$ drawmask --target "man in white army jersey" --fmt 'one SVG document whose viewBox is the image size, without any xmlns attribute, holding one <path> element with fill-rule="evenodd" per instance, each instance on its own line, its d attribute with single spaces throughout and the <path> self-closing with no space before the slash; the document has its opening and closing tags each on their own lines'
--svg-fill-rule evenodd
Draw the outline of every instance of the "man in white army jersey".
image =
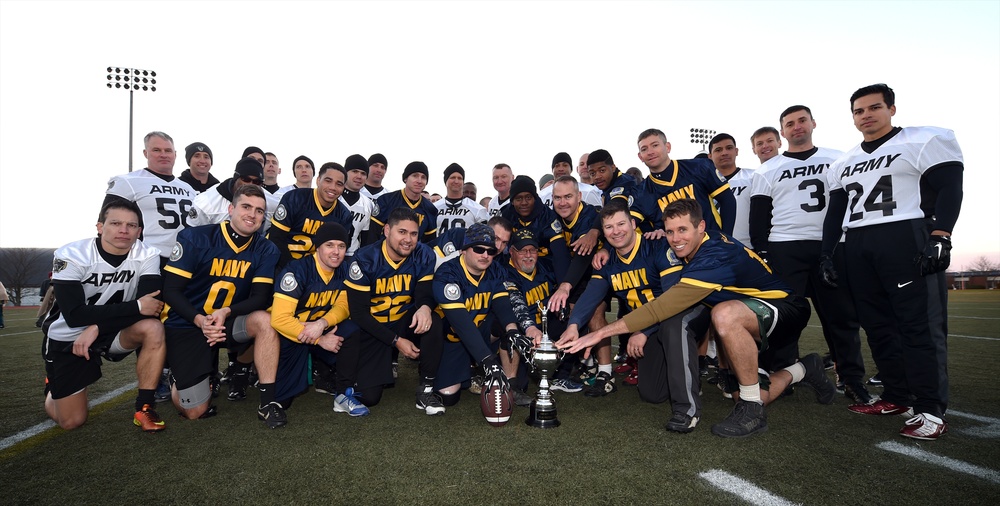
<svg viewBox="0 0 1000 506">
<path fill-rule="evenodd" d="M 43 325 L 43 356 L 46 370 L 45 411 L 61 428 L 68 430 L 81 426 L 88 418 L 87 388 L 101 377 L 101 360 L 119 361 L 141 346 L 143 351 L 135 363 L 139 389 L 133 422 L 147 433 L 164 430 L 164 424 L 154 409 L 154 394 L 165 358 L 164 328 L 157 318 L 163 306 L 157 298 L 160 286 L 159 251 L 138 241 L 141 230 L 139 210 L 135 203 L 121 199 L 114 199 L 102 207 L 97 225 L 98 237 L 72 242 L 54 252 L 52 283 L 57 302 Z"/>
<path fill-rule="evenodd" d="M 351 212 L 353 227 L 353 233 L 345 258 L 350 259 L 361 245 L 372 242 L 375 238 L 369 234 L 370 222 L 374 207 L 374 201 L 365 195 L 362 190 L 366 183 L 370 168 L 369 161 L 359 154 L 349 155 L 345 162 L 344 167 L 347 173 L 344 190 L 339 199 Z M 344 261 L 350 266 L 349 260 Z"/>
<path fill-rule="evenodd" d="M 509 204 L 511 196 L 510 193 L 510 186 L 514 178 L 511 167 L 505 163 L 499 163 L 494 166 L 492 170 L 492 180 L 494 189 L 499 193 L 489 201 L 487 208 L 490 217 L 500 215 L 500 211 Z"/>
<path fill-rule="evenodd" d="M 141 211 L 142 241 L 147 245 L 157 249 L 161 257 L 161 266 L 165 265 L 175 241 L 177 233 L 188 226 L 187 220 L 196 192 L 189 184 L 173 176 L 173 169 L 176 157 L 173 140 L 170 136 L 163 132 L 155 131 L 145 135 L 143 155 L 147 158 L 147 167 L 142 170 L 113 177 L 109 181 L 104 204 L 117 197 L 136 203 Z"/>
<path fill-rule="evenodd" d="M 708 146 L 708 155 L 717 170 L 727 181 L 736 201 L 736 218 L 733 229 L 733 237 L 746 246 L 751 247 L 749 230 L 750 185 L 754 169 L 738 168 L 735 162 L 739 152 L 735 140 L 730 134 L 721 133 L 712 138 Z"/>
<path fill-rule="evenodd" d="M 827 199 L 826 170 L 843 152 L 814 146 L 812 138 L 816 123 L 808 106 L 794 105 L 784 110 L 779 117 L 781 133 L 788 143 L 788 150 L 769 159 L 755 171 L 751 186 L 750 230 L 751 240 L 758 255 L 768 260 L 770 268 L 797 294 L 811 299 L 821 322 L 824 335 L 846 395 L 856 403 L 869 403 L 872 399 L 863 384 L 865 371 L 861 351 L 859 324 L 853 301 L 846 287 L 832 288 L 821 283 L 816 265 L 820 252 Z M 766 370 L 779 370 L 795 362 L 799 356 L 797 342 L 785 349 L 775 349 L 772 354 L 765 351 L 762 355 Z M 836 266 L 843 267 L 843 254 L 832 256 Z"/>
<path fill-rule="evenodd" d="M 935 127 L 893 127 L 891 121 L 896 109 L 894 91 L 883 83 L 860 88 L 850 97 L 855 126 L 863 135 L 864 141 L 833 163 L 829 169 L 830 207 L 823 225 L 823 241 L 820 267 L 824 282 L 836 284 L 836 271 L 829 258 L 846 228 L 845 254 L 847 283 L 855 299 L 860 321 L 866 333 L 884 388 L 883 397 L 874 403 L 850 405 L 850 411 L 872 415 L 912 414 L 900 431 L 901 436 L 934 441 L 948 430 L 944 417 L 948 402 L 947 349 L 947 291 L 944 272 L 950 263 L 951 233 L 960 213 L 962 197 L 963 157 L 953 131 Z"/>
<path fill-rule="evenodd" d="M 459 164 L 453 163 L 444 169 L 444 182 L 446 186 L 446 197 L 441 199 L 434 204 L 438 211 L 437 224 L 438 237 L 442 235 L 450 229 L 455 228 L 467 228 L 476 223 L 486 223 L 490 217 L 486 209 L 474 201 L 464 196 L 463 191 L 465 183 L 465 171 Z"/>
</svg>

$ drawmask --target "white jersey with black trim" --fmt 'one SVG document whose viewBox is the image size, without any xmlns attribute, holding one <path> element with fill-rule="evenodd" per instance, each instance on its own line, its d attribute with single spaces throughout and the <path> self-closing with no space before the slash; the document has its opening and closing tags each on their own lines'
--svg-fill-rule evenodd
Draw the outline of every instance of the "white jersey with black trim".
<svg viewBox="0 0 1000 506">
<path fill-rule="evenodd" d="M 374 202 L 381 196 L 389 192 L 388 188 L 382 187 L 379 192 L 373 193 L 369 190 L 367 186 L 362 186 L 359 193 L 369 198 Z"/>
<path fill-rule="evenodd" d="M 476 223 L 485 223 L 490 219 L 487 209 L 467 197 L 463 197 L 459 202 L 450 202 L 447 198 L 443 198 L 433 204 L 438 211 L 437 224 L 438 237 L 451 228 L 467 228 Z"/>
<path fill-rule="evenodd" d="M 70 243 L 57 249 L 54 254 L 52 277 L 53 283 L 65 282 L 78 283 L 83 287 L 84 295 L 88 305 L 102 305 L 115 304 L 135 300 L 140 277 L 147 275 L 159 276 L 160 255 L 157 249 L 136 241 L 123 262 L 117 267 L 108 264 L 100 254 L 95 237 Z M 66 342 L 75 341 L 86 327 L 70 327 L 60 311 L 58 318 L 48 327 L 46 335 L 52 340 Z"/>
<path fill-rule="evenodd" d="M 142 237 L 146 245 L 156 248 L 163 257 L 169 256 L 179 231 L 189 226 L 187 220 L 196 192 L 189 184 L 171 175 L 169 181 L 147 169 L 112 177 L 108 184 L 107 194 L 115 195 L 136 203 L 142 213 L 143 228 Z"/>
<path fill-rule="evenodd" d="M 749 233 L 749 216 L 752 180 L 755 170 L 744 168 L 737 168 L 737 172 L 728 180 L 729 187 L 735 198 L 736 202 L 736 216 L 733 231 L 733 237 L 742 243 L 747 247 L 752 249 Z"/>
<path fill-rule="evenodd" d="M 501 209 L 507 206 L 510 201 L 510 197 L 506 200 L 501 203 L 499 196 L 497 193 L 489 202 L 487 208 L 488 213 L 490 218 L 500 215 Z"/>
<path fill-rule="evenodd" d="M 188 216 L 188 226 L 192 227 L 213 224 L 218 224 L 230 219 L 228 207 L 232 203 L 219 193 L 217 184 L 204 192 L 196 196 Z M 261 228 L 261 233 L 266 233 L 270 226 L 272 217 L 279 203 L 277 192 L 273 194 L 264 190 L 266 208 L 264 221 Z"/>
<path fill-rule="evenodd" d="M 584 203 L 592 205 L 600 209 L 603 205 L 603 192 L 595 186 L 585 183 L 578 183 L 581 194 L 581 199 Z M 539 199 L 541 199 L 545 205 L 551 209 L 553 208 L 552 195 L 554 184 L 542 189 L 538 193 Z"/>
<path fill-rule="evenodd" d="M 866 152 L 860 144 L 846 153 L 831 165 L 828 176 L 830 190 L 843 189 L 848 193 L 848 207 L 843 224 L 845 230 L 898 221 L 924 218 L 925 214 L 921 207 L 921 193 L 920 180 L 925 171 L 932 167 L 948 162 L 963 163 L 963 154 L 952 130 L 935 127 L 905 127 L 870 153 Z"/>
<path fill-rule="evenodd" d="M 755 196 L 765 196 L 772 199 L 772 212 L 769 242 L 782 242 L 806 240 L 822 240 L 822 228 L 826 213 L 829 193 L 825 176 L 831 164 L 844 153 L 840 151 L 826 148 L 815 148 L 818 150 L 806 160 L 801 160 L 780 154 L 763 163 L 754 173 L 751 186 L 751 198 Z"/>
<path fill-rule="evenodd" d="M 360 238 L 362 231 L 369 230 L 371 218 L 374 208 L 374 204 L 373 200 L 367 197 L 363 193 L 359 192 L 359 199 L 352 205 L 348 204 L 342 195 L 339 200 L 351 212 L 353 227 L 353 234 L 350 246 L 347 252 L 347 256 L 353 256 L 360 246 Z"/>
</svg>

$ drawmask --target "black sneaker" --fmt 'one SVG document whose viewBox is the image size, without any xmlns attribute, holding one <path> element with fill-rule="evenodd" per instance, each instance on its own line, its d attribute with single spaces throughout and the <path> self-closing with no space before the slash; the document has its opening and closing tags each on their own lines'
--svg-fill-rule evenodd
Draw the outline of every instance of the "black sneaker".
<svg viewBox="0 0 1000 506">
<path fill-rule="evenodd" d="M 526 393 L 515 388 L 511 389 L 514 399 L 515 405 L 525 407 L 530 406 L 534 398 Z"/>
<path fill-rule="evenodd" d="M 433 389 L 433 385 L 421 385 L 416 396 L 416 408 L 424 410 L 427 415 L 439 415 L 444 414 L 446 409 L 441 399 Z"/>
<path fill-rule="evenodd" d="M 708 358 L 707 356 L 698 356 L 699 375 L 702 377 L 707 377 L 709 373 Z"/>
<path fill-rule="evenodd" d="M 222 375 L 218 372 L 209 376 L 210 382 L 211 398 L 217 398 L 220 392 L 221 383 L 221 379 Z"/>
<path fill-rule="evenodd" d="M 852 404 L 862 404 L 869 405 L 876 401 L 875 400 L 860 381 L 854 381 L 850 382 L 845 382 L 845 396 L 852 400 Z"/>
<path fill-rule="evenodd" d="M 223 373 L 220 379 L 220 384 L 228 384 L 232 378 L 232 374 L 236 372 L 235 365 L 235 363 L 230 361 L 228 364 L 227 368 Z"/>
<path fill-rule="evenodd" d="M 823 356 L 822 359 L 823 369 L 828 370 L 835 368 L 835 363 L 833 359 L 832 360 L 832 355 L 828 353 Z"/>
<path fill-rule="evenodd" d="M 588 397 L 600 397 L 608 394 L 613 393 L 617 390 L 614 379 L 609 373 L 603 372 L 598 372 L 594 380 L 593 384 L 585 389 L 584 395 Z"/>
<path fill-rule="evenodd" d="M 335 371 L 326 364 L 316 360 L 314 362 L 312 375 L 313 383 L 316 392 L 336 396 L 337 392 L 334 382 Z"/>
<path fill-rule="evenodd" d="M 731 438 L 741 438 L 767 431 L 766 414 L 762 403 L 739 400 L 731 413 L 726 419 L 712 427 L 711 432 L 717 436 Z"/>
<path fill-rule="evenodd" d="M 867 380 L 867 384 L 873 386 L 882 386 L 883 384 L 881 379 L 880 378 L 878 373 L 876 373 L 876 374 Z"/>
<path fill-rule="evenodd" d="M 227 398 L 230 401 L 241 401 L 246 399 L 246 392 L 249 385 L 249 367 L 241 369 L 238 365 L 230 368 L 231 374 L 231 378 L 229 384 L 229 392 Z"/>
<path fill-rule="evenodd" d="M 281 405 L 276 402 L 272 402 L 264 406 L 259 406 L 257 411 L 258 419 L 264 421 L 268 428 L 273 429 L 283 427 L 287 424 L 287 417 L 285 412 Z"/>
<path fill-rule="evenodd" d="M 690 416 L 684 413 L 673 413 L 673 415 L 666 425 L 666 429 L 671 432 L 682 433 L 691 433 L 697 425 L 699 418 Z"/>
<path fill-rule="evenodd" d="M 835 387 L 825 373 L 822 360 L 818 354 L 814 353 L 803 357 L 800 361 L 805 369 L 805 375 L 801 382 L 803 384 L 809 386 L 815 390 L 817 402 L 821 404 L 832 404 L 836 392 Z"/>
</svg>

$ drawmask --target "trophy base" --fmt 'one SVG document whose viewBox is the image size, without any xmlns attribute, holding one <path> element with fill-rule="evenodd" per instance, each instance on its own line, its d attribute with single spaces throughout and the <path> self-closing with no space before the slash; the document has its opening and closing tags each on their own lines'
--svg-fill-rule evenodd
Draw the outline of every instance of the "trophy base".
<svg viewBox="0 0 1000 506">
<path fill-rule="evenodd" d="M 529 409 L 529 415 L 525 422 L 528 425 L 538 428 L 554 428 L 560 425 L 554 405 L 550 407 L 545 407 L 538 409 L 536 405 L 537 400 L 533 400 Z"/>
</svg>

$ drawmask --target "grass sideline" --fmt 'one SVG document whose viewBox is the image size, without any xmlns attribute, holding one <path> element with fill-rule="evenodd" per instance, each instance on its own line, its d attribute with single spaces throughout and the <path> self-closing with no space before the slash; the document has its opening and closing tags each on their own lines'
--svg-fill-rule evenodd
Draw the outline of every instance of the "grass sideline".
<svg viewBox="0 0 1000 506">
<path fill-rule="evenodd" d="M 699 473 L 721 469 L 791 502 L 807 504 L 899 503 L 917 498 L 929 503 L 984 504 L 1000 496 L 999 485 L 877 448 L 878 443 L 892 441 L 993 470 L 1000 469 L 1000 441 L 964 433 L 985 423 L 953 415 L 948 418 L 950 433 L 934 443 L 916 443 L 897 436 L 903 417 L 863 417 L 846 411 L 847 400 L 839 395 L 833 406 L 819 406 L 807 387 L 769 408 L 769 432 L 746 440 L 725 440 L 711 435 L 708 428 L 727 414 L 732 404 L 705 383 L 703 421 L 692 435 L 669 434 L 662 428 L 670 414 L 666 406 L 641 403 L 635 389 L 619 385 L 619 392 L 603 399 L 588 399 L 577 393 L 556 396 L 562 427 L 544 431 L 523 425 L 527 410 L 519 407 L 511 424 L 497 430 L 483 422 L 475 397 L 467 395 L 443 417 L 427 417 L 413 407 L 416 367 L 404 361 L 399 386 L 389 391 L 370 417 L 355 419 L 331 412 L 332 397 L 311 392 L 299 398 L 289 412 L 289 427 L 269 432 L 255 417 L 256 393 L 240 404 L 218 399 L 220 414 L 211 420 L 182 421 L 167 404 L 160 407 L 169 430 L 155 435 L 140 433 L 131 425 L 132 391 L 93 411 L 87 424 L 72 433 L 54 429 L 0 452 L 5 504 L 127 503 L 149 499 L 161 504 L 316 502 L 348 503 L 485 504 L 537 503 L 662 504 L 733 504 L 739 500 L 699 478 Z M 991 386 L 1000 354 L 1000 291 L 950 292 L 950 343 L 951 409 L 1000 419 L 1000 395 Z M 0 425 L 1 439 L 46 420 L 41 401 L 43 369 L 40 353 L 41 335 L 33 325 L 33 311 L 28 309 L 6 309 L 7 328 L 0 331 L 5 352 L 0 357 L 0 405 L 5 415 Z M 91 390 L 91 399 L 134 380 L 133 359 L 103 367 L 105 376 Z M 824 346 L 815 315 L 800 344 L 803 353 L 821 350 Z"/>
</svg>

